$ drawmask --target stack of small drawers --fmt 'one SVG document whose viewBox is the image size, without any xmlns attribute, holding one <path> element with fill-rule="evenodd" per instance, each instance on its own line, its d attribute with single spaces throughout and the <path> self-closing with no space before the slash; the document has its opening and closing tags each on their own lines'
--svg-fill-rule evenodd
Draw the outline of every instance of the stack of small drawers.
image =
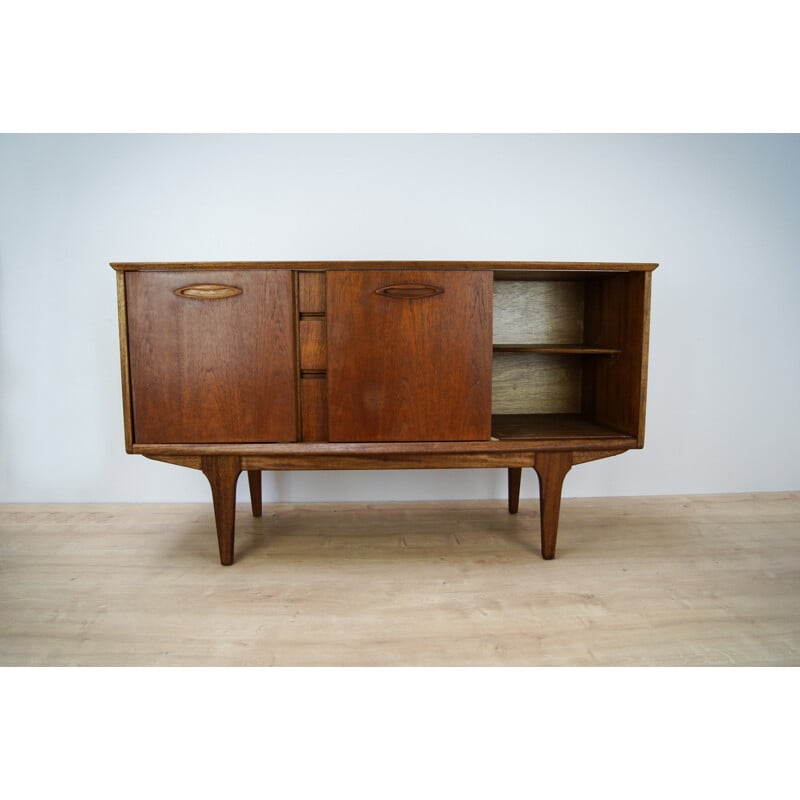
<svg viewBox="0 0 800 800">
<path fill-rule="evenodd" d="M 327 387 L 326 297 L 326 272 L 297 271 L 297 295 L 299 358 L 299 402 L 300 406 L 301 442 L 328 441 Z"/>
</svg>

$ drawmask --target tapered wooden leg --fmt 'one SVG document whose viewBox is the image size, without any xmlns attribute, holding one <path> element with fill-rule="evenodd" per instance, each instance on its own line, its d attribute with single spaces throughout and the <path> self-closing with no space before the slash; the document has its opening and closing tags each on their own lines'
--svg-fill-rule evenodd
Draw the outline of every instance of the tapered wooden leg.
<svg viewBox="0 0 800 800">
<path fill-rule="evenodd" d="M 508 468 L 508 509 L 510 514 L 516 514 L 518 510 L 522 468 L 518 467 Z"/>
<path fill-rule="evenodd" d="M 241 469 L 240 458 L 233 456 L 203 456 L 202 461 L 202 470 L 208 479 L 211 486 L 218 540 L 221 565 L 228 565 L 233 564 L 236 485 Z"/>
<path fill-rule="evenodd" d="M 544 452 L 536 454 L 534 467 L 539 478 L 540 496 L 540 520 L 542 557 L 548 560 L 554 558 L 555 554 L 561 496 L 563 481 L 572 464 L 572 452 Z"/>
<path fill-rule="evenodd" d="M 248 470 L 248 477 L 250 493 L 252 513 L 254 517 L 262 517 L 262 493 L 261 470 Z"/>
</svg>

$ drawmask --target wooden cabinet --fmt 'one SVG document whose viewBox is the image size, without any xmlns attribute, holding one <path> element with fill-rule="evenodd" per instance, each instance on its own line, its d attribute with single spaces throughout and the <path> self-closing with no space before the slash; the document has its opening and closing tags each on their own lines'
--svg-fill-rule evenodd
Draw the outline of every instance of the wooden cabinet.
<svg viewBox="0 0 800 800">
<path fill-rule="evenodd" d="M 542 556 L 554 557 L 562 481 L 573 465 L 643 447 L 651 273 L 656 264 L 578 264 L 499 262 L 247 262 L 216 264 L 112 264 L 118 277 L 126 451 L 204 471 L 211 484 L 222 564 L 233 562 L 235 487 L 240 472 L 248 471 L 254 515 L 261 515 L 261 470 L 507 467 L 510 513 L 517 512 L 521 469 L 532 466 L 539 476 Z"/>
</svg>

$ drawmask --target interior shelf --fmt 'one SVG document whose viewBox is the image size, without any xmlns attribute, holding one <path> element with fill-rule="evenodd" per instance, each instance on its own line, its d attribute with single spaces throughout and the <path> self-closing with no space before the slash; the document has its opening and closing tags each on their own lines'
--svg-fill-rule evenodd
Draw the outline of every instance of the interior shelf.
<svg viewBox="0 0 800 800">
<path fill-rule="evenodd" d="M 558 354 L 597 355 L 619 355 L 621 351 L 617 348 L 582 344 L 548 344 L 542 343 L 520 344 L 512 344 L 494 343 L 493 352 L 522 353 Z"/>
<path fill-rule="evenodd" d="M 589 438 L 594 439 L 617 438 L 627 435 L 609 426 L 579 414 L 501 414 L 492 416 L 492 437 L 502 440 L 517 440 L 563 438 Z"/>
</svg>

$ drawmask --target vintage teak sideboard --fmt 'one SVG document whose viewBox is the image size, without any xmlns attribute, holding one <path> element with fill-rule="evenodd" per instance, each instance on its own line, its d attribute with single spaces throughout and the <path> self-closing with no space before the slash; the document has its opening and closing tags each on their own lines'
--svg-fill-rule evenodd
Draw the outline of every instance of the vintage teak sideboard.
<svg viewBox="0 0 800 800">
<path fill-rule="evenodd" d="M 221 564 L 233 563 L 236 482 L 242 470 L 248 473 L 253 515 L 261 516 L 261 470 L 444 468 L 507 468 L 509 512 L 517 513 L 522 467 L 533 467 L 539 478 L 542 557 L 554 558 L 563 479 L 572 466 L 643 447 L 644 437 L 651 272 L 657 264 L 625 263 L 456 262 L 371 262 L 111 263 L 117 274 L 126 451 L 204 472 L 211 485 Z"/>
</svg>

